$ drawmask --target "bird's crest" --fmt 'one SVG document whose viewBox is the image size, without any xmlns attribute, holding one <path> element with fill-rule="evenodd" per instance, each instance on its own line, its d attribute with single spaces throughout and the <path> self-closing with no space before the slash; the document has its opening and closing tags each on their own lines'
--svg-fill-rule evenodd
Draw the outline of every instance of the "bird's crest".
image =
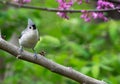
<svg viewBox="0 0 120 84">
<path fill-rule="evenodd" d="M 31 19 L 28 19 L 28 25 L 31 25 L 29 26 L 35 25 Z"/>
</svg>

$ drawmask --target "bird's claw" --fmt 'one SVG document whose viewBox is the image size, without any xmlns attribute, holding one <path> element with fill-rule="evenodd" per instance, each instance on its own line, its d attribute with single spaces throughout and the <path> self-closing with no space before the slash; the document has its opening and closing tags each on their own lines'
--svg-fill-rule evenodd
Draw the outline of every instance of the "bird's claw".
<svg viewBox="0 0 120 84">
<path fill-rule="evenodd" d="M 34 55 L 35 61 L 37 58 L 37 54 L 35 52 Z"/>
<path fill-rule="evenodd" d="M 18 60 L 21 56 L 22 55 L 17 55 L 16 59 L 17 58 Z"/>
<path fill-rule="evenodd" d="M 21 46 L 19 49 L 19 53 L 20 55 L 23 51 L 23 48 Z"/>
<path fill-rule="evenodd" d="M 19 51 L 19 53 L 16 58 L 19 59 L 21 56 L 21 52 L 22 54 L 23 50 L 22 46 L 20 46 Z"/>
</svg>

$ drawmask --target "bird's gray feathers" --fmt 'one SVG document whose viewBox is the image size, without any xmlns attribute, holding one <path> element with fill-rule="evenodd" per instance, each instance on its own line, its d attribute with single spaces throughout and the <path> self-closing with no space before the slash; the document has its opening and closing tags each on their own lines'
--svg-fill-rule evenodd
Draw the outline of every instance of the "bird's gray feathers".
<svg viewBox="0 0 120 84">
<path fill-rule="evenodd" d="M 23 47 L 30 48 L 32 48 L 33 52 L 34 50 L 34 55 L 36 59 L 37 57 L 37 55 L 34 49 L 35 46 L 38 41 L 39 37 L 39 33 L 37 29 L 35 24 L 33 23 L 31 19 L 28 19 L 28 23 L 27 28 L 23 31 L 22 32 L 20 38 L 19 36 L 19 40 L 20 50 L 19 48 L 20 52 L 20 55 L 23 51 Z"/>
<path fill-rule="evenodd" d="M 23 32 L 22 30 L 21 36 L 20 34 L 19 39 L 21 38 L 23 34 L 27 31 L 27 27 Z"/>
<path fill-rule="evenodd" d="M 30 26 L 35 25 L 31 19 L 28 19 L 28 26 Z"/>
<path fill-rule="evenodd" d="M 29 17 L 28 21 L 28 25 L 26 29 L 22 31 L 21 35 L 19 37 L 20 39 L 22 35 L 27 31 L 30 26 L 35 25 L 31 19 Z"/>
<path fill-rule="evenodd" d="M 29 20 L 28 18 L 28 23 L 27 27 L 24 31 L 23 30 L 19 39 L 19 44 L 24 47 L 29 48 L 34 48 L 34 47 L 36 44 L 39 38 L 39 33 L 35 25 L 30 18 Z"/>
</svg>

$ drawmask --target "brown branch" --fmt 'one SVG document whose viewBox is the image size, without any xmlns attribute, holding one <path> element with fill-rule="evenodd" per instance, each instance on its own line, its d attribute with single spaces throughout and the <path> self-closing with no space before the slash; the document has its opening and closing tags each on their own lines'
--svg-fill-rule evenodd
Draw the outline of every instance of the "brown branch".
<svg viewBox="0 0 120 84">
<path fill-rule="evenodd" d="M 30 9 L 39 10 L 53 12 L 64 12 L 75 13 L 79 13 L 83 10 L 85 9 L 79 10 L 71 10 L 73 9 L 69 10 L 62 10 L 55 8 L 50 8 L 38 7 L 34 6 L 22 5 L 21 6 L 18 4 L 4 1 L 0 1 L 1 4 L 9 5 L 17 8 L 23 8 Z M 92 12 L 104 12 L 115 11 L 120 10 L 120 8 L 114 8 L 112 9 L 106 9 L 97 10 L 95 9 L 87 10 L 85 11 Z"/>
<path fill-rule="evenodd" d="M 108 1 L 116 4 L 120 4 L 120 1 L 112 0 L 110 0 Z"/>
<path fill-rule="evenodd" d="M 25 51 L 23 52 L 22 53 L 20 59 L 34 63 L 42 66 L 53 72 L 64 76 L 74 80 L 80 83 L 85 84 L 107 84 L 103 81 L 101 81 L 87 76 L 69 67 L 66 67 L 62 65 L 56 63 L 40 55 L 37 55 L 38 57 L 35 61 L 34 56 L 33 54 L 26 51 Z M 5 51 L 11 54 L 16 57 L 19 55 L 19 49 L 18 47 L 14 45 L 9 43 L 3 39 L 1 37 L 0 39 L 0 49 Z"/>
</svg>

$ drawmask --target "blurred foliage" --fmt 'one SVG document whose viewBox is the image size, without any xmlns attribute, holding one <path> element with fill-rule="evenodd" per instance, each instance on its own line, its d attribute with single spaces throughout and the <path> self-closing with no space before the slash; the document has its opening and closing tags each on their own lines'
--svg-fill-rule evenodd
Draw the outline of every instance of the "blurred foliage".
<svg viewBox="0 0 120 84">
<path fill-rule="evenodd" d="M 35 48 L 39 54 L 40 51 L 45 51 L 46 53 L 46 58 L 47 58 L 65 66 L 71 67 L 77 70 L 82 73 L 95 78 L 108 82 L 108 84 L 120 84 L 120 70 L 119 72 L 120 66 L 120 27 L 120 21 L 116 21 L 110 20 L 108 22 L 104 22 L 98 23 L 95 21 L 93 21 L 89 23 L 84 22 L 83 20 L 79 18 L 79 14 L 69 14 L 71 18 L 69 20 L 65 20 L 60 18 L 54 13 L 49 12 L 45 12 L 37 10 L 24 9 L 20 8 L 8 7 L 4 5 L 0 5 L 0 27 L 2 31 L 2 34 L 6 36 L 6 40 L 10 40 L 13 34 L 13 33 L 17 33 L 18 37 L 19 36 L 21 31 L 24 30 L 27 24 L 27 19 L 30 18 L 35 22 L 40 33 L 40 40 L 36 46 Z M 78 84 L 76 82 L 64 77 L 57 74 L 53 73 L 46 69 L 35 64 L 30 63 L 25 61 L 16 59 L 9 54 L 1 50 L 0 51 L 0 59 L 4 59 L 4 69 L 0 69 L 0 73 L 5 75 L 4 79 L 1 84 L 23 84 L 27 83 L 32 84 Z M 57 3 L 49 0 L 32 0 L 31 6 L 32 5 L 46 7 L 57 7 Z M 84 4 L 84 5 L 80 7 L 82 8 L 90 8 Z M 76 6 L 74 6 L 78 9 L 80 8 Z"/>
</svg>

